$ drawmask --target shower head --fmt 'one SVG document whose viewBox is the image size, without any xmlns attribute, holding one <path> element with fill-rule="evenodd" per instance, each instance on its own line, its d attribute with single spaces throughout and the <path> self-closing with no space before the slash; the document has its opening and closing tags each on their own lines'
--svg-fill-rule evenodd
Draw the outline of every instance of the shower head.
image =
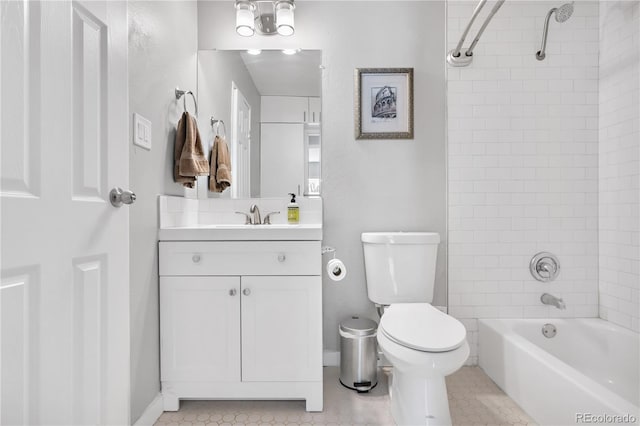
<svg viewBox="0 0 640 426">
<path fill-rule="evenodd" d="M 550 19 L 551 15 L 555 13 L 555 18 L 556 22 L 560 23 L 564 23 L 572 16 L 574 9 L 573 2 L 571 3 L 567 3 L 557 8 L 553 8 L 548 12 L 546 16 L 542 41 L 542 45 L 540 50 L 536 54 L 536 58 L 539 60 L 544 60 L 546 56 L 545 52 Z"/>
<path fill-rule="evenodd" d="M 574 9 L 573 3 L 567 3 L 554 10 L 556 11 L 555 12 L 555 19 L 558 23 L 562 23 L 566 21 L 572 16 Z"/>
</svg>

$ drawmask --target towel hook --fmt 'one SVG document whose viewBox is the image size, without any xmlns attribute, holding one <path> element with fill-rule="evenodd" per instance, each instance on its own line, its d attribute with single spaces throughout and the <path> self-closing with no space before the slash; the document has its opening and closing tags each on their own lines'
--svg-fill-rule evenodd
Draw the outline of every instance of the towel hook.
<svg viewBox="0 0 640 426">
<path fill-rule="evenodd" d="M 186 95 L 190 95 L 192 96 L 195 108 L 195 114 L 197 117 L 198 113 L 198 107 L 197 102 L 195 96 L 192 91 L 188 91 L 182 90 L 177 87 L 176 86 L 175 93 L 176 100 L 183 99 L 183 107 L 185 112 L 187 112 L 186 99 Z"/>
<path fill-rule="evenodd" d="M 211 125 L 214 131 L 216 136 L 220 136 L 219 132 L 220 126 L 221 124 L 223 129 L 223 133 L 222 137 L 226 139 L 226 128 L 225 124 L 223 120 L 216 119 L 215 120 L 213 116 L 210 119 Z"/>
</svg>

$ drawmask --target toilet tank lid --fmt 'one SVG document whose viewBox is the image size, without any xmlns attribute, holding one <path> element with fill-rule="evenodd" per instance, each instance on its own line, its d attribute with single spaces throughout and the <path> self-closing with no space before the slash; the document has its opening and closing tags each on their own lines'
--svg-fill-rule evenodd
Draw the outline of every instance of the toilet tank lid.
<svg viewBox="0 0 640 426">
<path fill-rule="evenodd" d="M 434 232 L 366 232 L 361 234 L 361 241 L 365 243 L 382 244 L 438 244 L 440 241 L 440 237 L 438 233 Z"/>
</svg>

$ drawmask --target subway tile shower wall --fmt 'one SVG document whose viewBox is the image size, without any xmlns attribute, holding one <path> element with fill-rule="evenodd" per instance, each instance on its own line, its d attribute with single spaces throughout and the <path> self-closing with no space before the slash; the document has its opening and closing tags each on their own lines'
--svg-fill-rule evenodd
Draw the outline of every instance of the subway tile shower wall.
<svg viewBox="0 0 640 426">
<path fill-rule="evenodd" d="M 599 188 L 600 222 L 599 245 L 600 317 L 635 331 L 640 331 L 639 321 L 640 291 L 639 209 L 640 191 L 640 65 L 640 2 L 606 1 L 600 3 L 600 74 L 599 97 L 600 106 L 599 159 Z"/>
<path fill-rule="evenodd" d="M 477 318 L 598 317 L 598 86 L 599 8 L 597 2 L 576 1 L 574 15 L 563 24 L 551 19 L 546 60 L 536 61 L 535 52 L 539 50 L 546 12 L 562 2 L 507 1 L 491 22 L 475 50 L 473 63 L 467 68 L 448 67 L 449 275 L 449 312 L 461 320 L 468 329 L 471 354 L 468 364 L 477 364 Z M 559 257 L 562 269 L 559 278 L 551 283 L 540 283 L 529 274 L 529 260 L 538 251 L 550 251 Z M 454 48 L 477 2 L 448 1 L 448 48 Z M 564 299 L 568 308 L 564 311 L 540 304 L 540 294 L 548 292 Z"/>
</svg>

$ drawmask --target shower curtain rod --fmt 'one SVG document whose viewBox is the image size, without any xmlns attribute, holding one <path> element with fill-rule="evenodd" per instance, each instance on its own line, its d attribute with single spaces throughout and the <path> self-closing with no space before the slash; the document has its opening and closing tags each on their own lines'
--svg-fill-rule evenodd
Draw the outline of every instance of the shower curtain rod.
<svg viewBox="0 0 640 426">
<path fill-rule="evenodd" d="M 473 14 L 460 39 L 455 49 L 448 52 L 447 57 L 447 61 L 450 65 L 458 67 L 467 66 L 473 61 L 473 50 L 476 46 L 486 28 L 493 17 L 497 12 L 505 1 L 506 0 L 498 0 L 485 20 L 470 46 L 466 50 L 463 47 L 464 42 L 475 20 L 488 0 L 480 0 L 480 1 L 474 10 Z"/>
</svg>

